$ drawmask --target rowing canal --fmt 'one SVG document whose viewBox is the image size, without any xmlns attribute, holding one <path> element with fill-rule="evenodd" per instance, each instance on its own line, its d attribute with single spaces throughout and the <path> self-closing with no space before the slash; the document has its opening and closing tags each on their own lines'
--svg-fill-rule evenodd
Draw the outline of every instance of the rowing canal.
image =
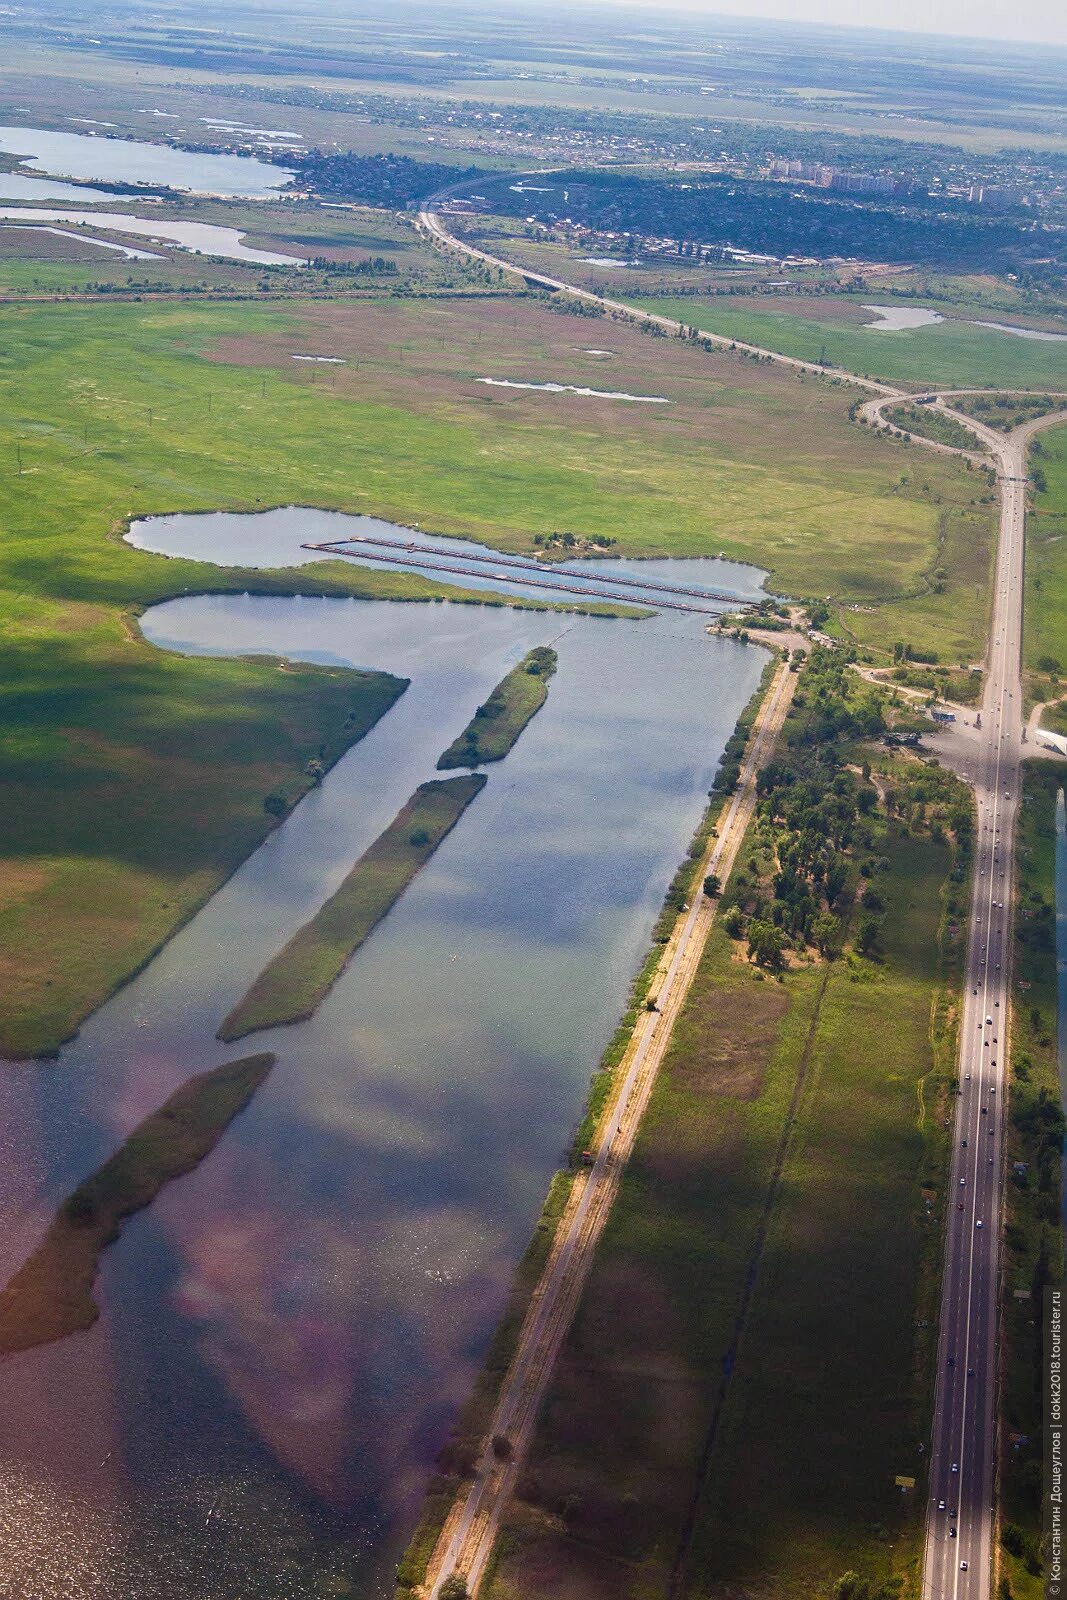
<svg viewBox="0 0 1067 1600">
<path fill-rule="evenodd" d="M 190 1073 L 263 1047 L 277 1052 L 276 1069 L 202 1166 L 164 1191 L 105 1254 L 95 1293 L 103 1315 L 91 1331 L 10 1359 L 0 1366 L 0 1539 L 31 1600 L 297 1600 L 386 1594 L 434 1456 L 472 1382 L 548 1184 L 580 1115 L 590 1076 L 623 1006 L 667 885 L 697 823 L 724 744 L 766 661 L 764 651 L 704 634 L 707 616 L 662 612 L 647 620 L 610 620 L 470 605 L 228 595 L 173 600 L 143 617 L 144 635 L 163 650 L 263 654 L 387 670 L 412 680 L 402 698 L 144 971 L 92 1018 L 56 1063 L 0 1067 L 0 1252 L 5 1281 L 39 1239 L 57 1203 Z M 560 654 L 548 701 L 456 828 L 361 951 L 310 1022 L 222 1047 L 214 1029 L 265 963 L 338 884 L 505 672 L 533 645 L 550 643 Z M 288 510 L 255 517 L 156 518 L 131 532 L 140 546 L 240 565 L 280 566 L 310 557 L 300 543 L 366 528 L 367 521 Z M 637 576 L 753 596 L 762 575 L 721 561 L 637 563 Z"/>
</svg>

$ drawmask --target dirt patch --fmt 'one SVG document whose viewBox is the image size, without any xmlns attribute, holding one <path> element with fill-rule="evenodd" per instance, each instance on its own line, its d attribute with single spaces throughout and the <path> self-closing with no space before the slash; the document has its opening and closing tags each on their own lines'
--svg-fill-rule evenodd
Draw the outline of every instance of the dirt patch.
<svg viewBox="0 0 1067 1600">
<path fill-rule="evenodd" d="M 52 879 L 53 871 L 40 863 L 0 860 L 0 911 L 6 910 L 45 888 Z"/>
<path fill-rule="evenodd" d="M 745 1100 L 756 1098 L 762 1088 L 769 1058 L 777 1038 L 780 1021 L 789 1004 L 788 992 L 780 985 L 768 982 L 757 984 L 750 979 L 721 987 L 706 986 L 700 990 L 700 1002 L 695 1005 L 692 996 L 684 1023 L 684 1038 L 672 1051 L 671 1072 L 677 1084 L 695 1092 Z"/>
</svg>

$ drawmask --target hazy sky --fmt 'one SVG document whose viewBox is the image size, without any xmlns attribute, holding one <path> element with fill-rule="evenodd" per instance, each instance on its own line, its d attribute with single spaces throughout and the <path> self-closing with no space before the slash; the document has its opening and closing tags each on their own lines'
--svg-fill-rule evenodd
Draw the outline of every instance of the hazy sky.
<svg viewBox="0 0 1067 1600">
<path fill-rule="evenodd" d="M 864 10 L 853 0 L 603 0 L 607 4 L 639 4 L 644 7 L 758 17 L 771 17 L 783 20 L 898 29 L 954 35 L 1051 43 L 1067 46 L 1067 7 L 1062 0 L 889 0 L 888 4 Z"/>
</svg>

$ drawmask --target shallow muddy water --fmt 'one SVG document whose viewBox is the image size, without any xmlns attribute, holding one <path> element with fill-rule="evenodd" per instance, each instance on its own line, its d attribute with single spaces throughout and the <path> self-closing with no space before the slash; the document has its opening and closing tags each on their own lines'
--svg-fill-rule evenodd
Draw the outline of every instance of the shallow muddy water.
<svg viewBox="0 0 1067 1600">
<path fill-rule="evenodd" d="M 724 742 L 761 674 L 764 652 L 704 635 L 704 618 L 664 613 L 645 621 L 603 620 L 472 606 L 238 596 L 178 599 L 147 612 L 143 632 L 162 649 L 254 653 L 386 669 L 412 680 L 398 703 L 140 976 L 94 1016 L 56 1063 L 0 1067 L 0 1254 L 5 1278 L 36 1243 L 55 1204 L 191 1072 L 262 1047 L 278 1053 L 273 1075 L 197 1171 L 169 1187 L 105 1255 L 96 1295 L 104 1313 L 93 1331 L 12 1359 L 0 1367 L 0 1540 L 29 1581 L 21 1600 L 284 1600 L 387 1594 L 431 1461 L 472 1381 L 547 1185 L 580 1114 L 590 1075 L 622 1009 L 667 884 L 698 819 Z M 560 657 L 548 700 L 456 828 L 361 951 L 310 1022 L 221 1047 L 216 1025 L 273 953 L 317 907 L 421 780 L 502 674 L 533 645 L 552 642 Z M 292 511 L 258 518 L 164 518 L 138 525 L 136 543 L 252 565 L 287 562 L 308 519 L 335 515 Z M 648 576 L 755 592 L 759 574 L 717 562 L 635 563 Z"/>
<path fill-rule="evenodd" d="M 157 242 L 192 252 L 262 265 L 306 265 L 306 259 L 280 253 L 258 250 L 243 244 L 244 234 L 239 230 L 214 224 L 186 221 L 169 217 L 140 217 L 126 213 L 0 206 L 0 217 L 11 222 L 65 223 L 72 226 L 92 226 Z"/>
<path fill-rule="evenodd" d="M 875 313 L 878 320 L 863 324 L 864 328 L 875 331 L 892 332 L 909 330 L 937 324 L 944 320 L 940 313 L 924 308 L 911 308 L 872 304 L 865 304 L 862 309 Z"/>
</svg>

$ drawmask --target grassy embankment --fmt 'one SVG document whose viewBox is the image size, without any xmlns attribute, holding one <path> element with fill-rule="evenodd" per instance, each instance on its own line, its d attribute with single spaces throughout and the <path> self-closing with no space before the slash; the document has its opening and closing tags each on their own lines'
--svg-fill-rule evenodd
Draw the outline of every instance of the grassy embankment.
<svg viewBox="0 0 1067 1600">
<path fill-rule="evenodd" d="M 841 296 L 770 301 L 764 297 L 729 296 L 640 299 L 640 303 L 651 310 L 722 335 L 813 362 L 825 362 L 843 370 L 911 386 L 1067 389 L 1067 346 L 1060 343 L 1036 341 L 949 318 L 935 325 L 889 332 L 864 327 L 876 318 L 861 302 L 878 302 L 879 294 L 874 290 L 853 299 Z M 963 317 L 982 316 L 975 306 L 960 307 Z M 991 316 L 989 320 L 1011 321 L 1011 316 Z M 939 305 L 932 309 L 951 312 L 952 307 Z"/>
<path fill-rule="evenodd" d="M 1008 433 L 1025 422 L 1062 408 L 1063 400 L 1054 395 L 1010 394 L 998 395 L 963 395 L 954 397 L 950 402 L 953 408 L 1001 432 Z"/>
<path fill-rule="evenodd" d="M 438 1457 L 438 1470 L 429 1483 L 420 1518 L 398 1570 L 398 1596 L 402 1596 L 421 1583 L 444 1521 L 462 1486 L 462 1480 L 473 1472 L 499 1391 L 510 1365 L 529 1304 L 547 1261 L 581 1161 L 581 1154 L 592 1142 L 609 1104 L 617 1073 L 664 957 L 664 949 L 697 888 L 697 876 L 722 810 L 736 787 L 744 754 L 758 712 L 778 664 L 772 658 L 726 744 L 707 807 L 684 859 L 674 875 L 653 931 L 653 943 L 630 988 L 627 1007 L 593 1074 L 585 1111 L 573 1137 L 568 1164 L 554 1175 L 530 1242 L 517 1267 L 506 1306 L 491 1341 L 473 1393 L 453 1425 L 448 1443 Z"/>
<path fill-rule="evenodd" d="M 488 1594 L 498 1600 L 563 1593 L 578 1599 L 741 1593 L 810 1598 L 853 1567 L 872 1580 L 872 1594 L 894 1575 L 914 1587 L 924 1496 L 895 1488 L 895 1474 L 923 1478 L 919 1451 L 932 1393 L 943 1186 L 965 882 L 948 826 L 970 827 L 970 807 L 956 781 L 915 761 L 869 752 L 884 803 L 835 769 L 819 697 L 803 695 L 787 726 L 788 752 L 769 784 L 784 795 L 760 809 L 715 926 L 557 1370 Z M 832 828 L 837 800 L 852 796 L 859 811 L 838 838 L 832 911 L 808 903 L 793 874 L 804 830 L 803 796 L 829 754 L 818 803 Z M 797 919 L 839 956 L 823 961 L 787 940 L 780 977 L 747 961 L 745 940 L 764 946 L 779 914 L 786 932 Z M 822 752 L 791 779 L 781 777 L 812 735 Z M 836 757 L 863 759 L 849 731 Z M 780 891 L 791 910 L 772 912 Z"/>
<path fill-rule="evenodd" d="M 59 1209 L 41 1243 L 0 1294 L 0 1354 L 11 1354 L 90 1328 L 99 1314 L 92 1292 L 101 1252 L 118 1238 L 126 1218 L 147 1207 L 166 1184 L 194 1169 L 211 1152 L 233 1118 L 246 1106 L 273 1066 L 274 1056 L 263 1052 L 191 1077 L 159 1108 L 138 1125 L 115 1154 L 77 1187 Z"/>
<path fill-rule="evenodd" d="M 1067 785 L 1067 763 L 1030 761 L 1024 767 L 1018 839 L 1012 1018 L 1011 1081 L 1006 1206 L 1002 1358 L 1001 1559 L 1013 1600 L 1039 1600 L 1045 1591 L 1040 1565 L 1042 1459 L 1043 1287 L 1063 1280 L 1064 1248 L 1061 1212 L 1061 1154 L 1064 1126 L 1057 1058 L 1057 994 L 1055 912 L 1055 808 L 1057 788 Z"/>
<path fill-rule="evenodd" d="M 471 775 L 421 784 L 390 824 L 359 859 L 336 892 L 272 960 L 220 1026 L 217 1037 L 229 1042 L 264 1028 L 293 1023 L 311 1016 L 361 944 L 367 939 L 457 822 L 487 781 L 484 775 Z"/>
<path fill-rule="evenodd" d="M 900 446 L 867 437 L 848 423 L 849 391 L 610 325 L 611 387 L 669 395 L 671 406 L 645 407 L 477 387 L 481 372 L 591 381 L 590 323 L 527 302 L 388 301 L 282 307 L 107 304 L 21 307 L 4 311 L 5 353 L 0 365 L 0 701 L 6 826 L 0 847 L 1 1053 L 49 1052 L 176 930 L 275 824 L 262 802 L 279 791 L 291 805 L 312 781 L 307 764 L 334 760 L 389 702 L 398 686 L 327 668 L 171 656 L 145 645 L 134 620 L 151 603 L 197 591 L 368 595 L 415 600 L 455 592 L 425 578 L 324 564 L 291 572 L 250 574 L 131 550 L 114 537 L 129 517 L 161 512 L 308 502 L 383 515 L 521 551 L 552 530 L 617 539 L 619 554 L 727 554 L 774 565 L 774 585 L 872 606 L 862 625 L 888 644 L 901 633 L 892 609 L 917 592 L 915 638 L 950 658 L 983 629 L 990 516 L 955 463 L 924 464 L 924 479 L 902 481 Z M 320 371 L 291 357 L 323 348 L 350 363 Z"/>
<path fill-rule="evenodd" d="M 1030 447 L 1029 466 L 1033 488 L 1033 511 L 1028 519 L 1023 650 L 1028 701 L 1052 702 L 1067 694 L 1067 425 L 1054 427 L 1035 438 Z M 1043 717 L 1044 726 L 1067 733 L 1067 714 L 1050 709 Z"/>
<path fill-rule="evenodd" d="M 495 688 L 463 732 L 445 751 L 436 763 L 438 770 L 475 766 L 504 759 L 529 722 L 545 703 L 548 692 L 548 683 L 555 671 L 558 657 L 550 647 L 535 647 Z"/>
</svg>

